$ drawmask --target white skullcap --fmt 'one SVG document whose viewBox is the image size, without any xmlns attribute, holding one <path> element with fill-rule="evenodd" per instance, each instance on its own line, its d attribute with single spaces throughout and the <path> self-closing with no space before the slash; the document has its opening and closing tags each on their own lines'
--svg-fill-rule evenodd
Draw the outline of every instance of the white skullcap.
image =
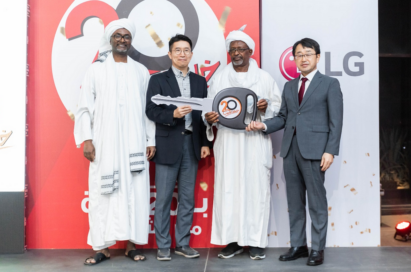
<svg viewBox="0 0 411 272">
<path fill-rule="evenodd" d="M 244 25 L 240 30 L 231 31 L 227 37 L 226 40 L 226 48 L 227 52 L 229 51 L 231 42 L 236 41 L 241 41 L 247 44 L 248 47 L 253 50 L 252 55 L 254 54 L 255 44 L 255 43 L 251 37 L 245 33 L 243 31 L 245 27 Z"/>
<path fill-rule="evenodd" d="M 129 19 L 123 18 L 121 19 L 112 21 L 106 26 L 104 35 L 101 41 L 100 40 L 99 52 L 101 53 L 108 50 L 111 50 L 110 40 L 112 35 L 116 30 L 124 28 L 128 30 L 133 38 L 135 34 L 136 30 L 135 24 Z"/>
</svg>

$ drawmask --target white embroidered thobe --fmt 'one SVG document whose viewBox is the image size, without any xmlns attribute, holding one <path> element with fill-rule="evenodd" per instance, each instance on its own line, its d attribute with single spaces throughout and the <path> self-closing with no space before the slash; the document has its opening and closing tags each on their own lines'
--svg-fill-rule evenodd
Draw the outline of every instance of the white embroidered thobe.
<svg viewBox="0 0 411 272">
<path fill-rule="evenodd" d="M 244 130 L 237 130 L 231 129 L 217 123 L 218 132 L 214 146 L 215 168 L 214 200 L 212 225 L 211 244 L 226 245 L 235 241 L 241 246 L 266 247 L 268 242 L 267 233 L 270 209 L 270 175 L 272 164 L 272 146 L 270 136 L 259 132 L 248 132 Z M 259 79 L 251 85 L 247 78 L 247 73 L 235 73 L 231 63 L 221 72 L 214 77 L 207 96 L 212 99 L 219 91 L 229 87 L 241 87 L 248 88 L 255 92 L 259 99 L 268 99 L 268 107 L 265 113 L 258 111 L 257 121 L 273 118 L 279 111 L 281 104 L 281 94 L 275 81 L 268 73 L 258 68 L 253 60 L 254 71 Z M 207 136 L 210 141 L 214 138 L 211 126 L 205 121 L 207 128 Z M 237 86 L 233 86 L 228 77 L 229 72 L 236 78 Z M 249 124 L 251 114 L 247 113 L 245 122 Z"/>
<path fill-rule="evenodd" d="M 100 158 L 98 149 L 96 147 L 96 160 L 90 163 L 89 172 L 89 220 L 90 228 L 87 243 L 92 246 L 95 251 L 114 245 L 117 240 L 129 240 L 136 244 L 147 244 L 149 229 L 149 201 L 150 197 L 149 174 L 149 163 L 145 160 L 145 170 L 140 173 L 130 171 L 128 132 L 128 120 L 129 116 L 126 112 L 126 107 L 136 107 L 142 110 L 145 121 L 147 140 L 147 146 L 155 146 L 155 124 L 148 119 L 145 114 L 145 94 L 149 79 L 149 72 L 144 68 L 139 76 L 142 80 L 139 90 L 144 90 L 143 98 L 141 104 L 126 99 L 127 86 L 127 63 L 115 63 L 117 82 L 117 94 L 118 112 L 113 112 L 117 121 L 117 127 L 113 128 L 115 137 L 112 142 L 102 143 L 115 146 L 114 155 L 119 165 L 119 189 L 110 194 L 101 195 L 101 177 L 100 173 L 101 161 L 108 158 Z M 100 118 L 97 110 L 95 100 L 99 93 L 96 82 L 102 79 L 99 72 L 103 64 L 99 63 L 94 63 L 87 73 L 82 85 L 82 89 L 75 121 L 75 132 L 76 144 L 81 144 L 84 140 L 92 139 L 95 146 L 95 142 L 101 140 L 93 138 L 93 125 L 95 125 L 95 119 Z"/>
</svg>

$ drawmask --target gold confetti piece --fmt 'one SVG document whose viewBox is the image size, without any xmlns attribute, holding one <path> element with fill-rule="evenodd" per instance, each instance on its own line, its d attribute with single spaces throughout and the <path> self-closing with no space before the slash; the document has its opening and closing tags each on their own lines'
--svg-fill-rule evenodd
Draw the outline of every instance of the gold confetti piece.
<svg viewBox="0 0 411 272">
<path fill-rule="evenodd" d="M 370 233 L 371 233 L 371 230 L 367 228 L 365 231 L 365 232 Z"/>
<path fill-rule="evenodd" d="M 277 236 L 277 232 L 275 230 L 274 235 Z"/>
<path fill-rule="evenodd" d="M 355 225 L 359 225 L 359 222 L 357 221 L 356 220 Z"/>
<path fill-rule="evenodd" d="M 357 193 L 358 193 L 355 188 L 351 188 L 350 191 L 354 193 L 355 196 Z"/>
<path fill-rule="evenodd" d="M 99 19 L 99 23 L 103 25 L 104 25 L 104 23 L 102 19 Z"/>
<path fill-rule="evenodd" d="M 203 75 L 201 69 L 206 67 L 204 66 L 206 65 L 200 65 L 199 74 L 202 76 L 206 76 L 204 75 Z"/>
<path fill-rule="evenodd" d="M 276 159 L 276 155 L 273 155 L 273 158 Z"/>
<path fill-rule="evenodd" d="M 374 172 L 373 175 L 374 176 L 375 176 Z"/>
<path fill-rule="evenodd" d="M 220 18 L 219 23 L 219 28 L 224 34 L 225 30 L 225 26 L 229 15 L 231 11 L 231 8 L 227 6 L 226 6 Z"/>
<path fill-rule="evenodd" d="M 331 213 L 329 211 L 328 216 L 331 216 Z"/>
<path fill-rule="evenodd" d="M 279 189 L 279 185 L 277 184 L 276 183 L 277 191 Z"/>
<path fill-rule="evenodd" d="M 65 30 L 65 28 L 64 27 L 60 27 L 60 33 L 65 37 L 66 37 Z"/>
<path fill-rule="evenodd" d="M 348 162 L 345 161 L 342 163 L 346 164 Z"/>
<path fill-rule="evenodd" d="M 153 15 L 155 14 L 151 11 L 150 14 Z"/>
<path fill-rule="evenodd" d="M 168 40 L 169 41 L 172 39 L 169 37 Z"/>
<path fill-rule="evenodd" d="M 183 25 L 181 23 L 177 23 L 177 28 L 178 26 L 181 30 L 183 27 Z"/>
<path fill-rule="evenodd" d="M 267 234 L 268 238 L 270 235 L 271 234 Z"/>
<path fill-rule="evenodd" d="M 208 187 L 208 184 L 206 182 L 202 181 L 199 183 L 201 188 L 203 191 L 207 191 Z"/>
<path fill-rule="evenodd" d="M 69 109 L 67 112 L 68 115 L 71 119 L 73 122 L 75 120 L 75 116 Z"/>
<path fill-rule="evenodd" d="M 379 243 L 377 246 L 378 247 L 380 247 Z"/>
<path fill-rule="evenodd" d="M 339 245 L 336 246 L 339 247 Z"/>
<path fill-rule="evenodd" d="M 370 181 L 370 184 L 372 188 L 373 186 L 372 181 Z"/>
<path fill-rule="evenodd" d="M 328 207 L 328 211 L 331 211 L 332 209 L 332 207 Z"/>
<path fill-rule="evenodd" d="M 350 214 L 354 211 L 352 210 L 348 212 Z"/>
<path fill-rule="evenodd" d="M 149 34 L 152 38 L 155 43 L 156 43 L 157 47 L 162 48 L 164 45 L 162 41 L 153 28 L 149 23 L 146 27 L 145 27 Z"/>
<path fill-rule="evenodd" d="M 351 224 L 350 228 L 352 229 L 353 227 Z"/>
<path fill-rule="evenodd" d="M 343 187 L 345 188 L 349 186 L 350 185 L 348 184 Z"/>
<path fill-rule="evenodd" d="M 334 227 L 334 223 L 332 221 L 331 226 Z"/>
<path fill-rule="evenodd" d="M 369 153 L 365 153 L 367 154 L 365 155 L 369 157 L 371 155 Z"/>
<path fill-rule="evenodd" d="M 290 244 L 290 240 L 289 242 L 288 240 L 287 245 Z"/>
<path fill-rule="evenodd" d="M 365 232 L 361 231 L 360 234 L 363 234 Z"/>
</svg>

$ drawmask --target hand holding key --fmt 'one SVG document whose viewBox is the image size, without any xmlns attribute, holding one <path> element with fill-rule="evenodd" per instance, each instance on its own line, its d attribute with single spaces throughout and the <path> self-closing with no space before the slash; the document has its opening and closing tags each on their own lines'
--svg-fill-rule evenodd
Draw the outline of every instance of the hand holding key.
<svg viewBox="0 0 411 272">
<path fill-rule="evenodd" d="M 174 118 L 182 118 L 193 110 L 192 109 L 190 106 L 186 105 L 185 106 L 181 106 L 175 109 L 173 115 Z"/>
<path fill-rule="evenodd" d="M 218 118 L 219 117 L 218 113 L 214 112 L 208 112 L 205 114 L 205 118 L 206 120 L 210 125 L 219 121 Z"/>
</svg>

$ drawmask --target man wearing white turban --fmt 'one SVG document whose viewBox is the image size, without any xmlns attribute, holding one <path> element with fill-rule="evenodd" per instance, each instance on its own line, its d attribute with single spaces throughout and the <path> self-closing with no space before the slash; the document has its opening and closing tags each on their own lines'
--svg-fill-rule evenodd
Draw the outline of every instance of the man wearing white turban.
<svg viewBox="0 0 411 272">
<path fill-rule="evenodd" d="M 207 127 L 207 138 L 212 141 L 214 137 L 212 126 L 217 126 L 218 132 L 214 147 L 215 165 L 215 174 L 214 197 L 211 243 L 219 245 L 227 245 L 217 256 L 221 258 L 230 258 L 243 252 L 243 246 L 250 246 L 250 258 L 256 260 L 265 258 L 264 250 L 268 242 L 267 233 L 270 208 L 270 176 L 272 164 L 272 146 L 270 137 L 261 132 L 249 132 L 245 130 L 234 130 L 217 123 L 219 117 L 216 112 L 209 112 L 204 115 Z M 250 89 L 255 92 L 259 99 L 257 105 L 258 111 L 256 120 L 265 120 L 273 118 L 279 111 L 281 103 L 281 94 L 275 81 L 268 73 L 260 69 L 255 60 L 251 58 L 255 50 L 255 44 L 251 37 L 243 32 L 244 27 L 237 31 L 233 31 L 226 37 L 226 48 L 231 58 L 231 63 L 215 76 L 210 85 L 208 97 L 212 98 L 220 91 L 229 87 L 240 87 Z M 249 100 L 245 123 L 250 123 L 254 101 Z"/>
<path fill-rule="evenodd" d="M 121 19 L 112 22 L 106 26 L 105 33 L 101 43 L 98 60 L 90 66 L 83 81 L 75 118 L 74 136 L 78 148 L 84 142 L 84 156 L 90 161 L 89 174 L 89 226 L 88 243 L 97 252 L 94 256 L 86 259 L 84 265 L 93 265 L 110 258 L 109 247 L 115 244 L 117 240 L 128 240 L 125 255 L 136 261 L 145 259 L 144 255 L 135 248 L 135 244 L 147 244 L 149 229 L 149 161 L 155 154 L 155 124 L 145 116 L 145 98 L 150 74 L 146 68 L 129 57 L 127 53 L 131 46 L 131 42 L 135 34 L 135 26 L 129 19 Z"/>
</svg>

